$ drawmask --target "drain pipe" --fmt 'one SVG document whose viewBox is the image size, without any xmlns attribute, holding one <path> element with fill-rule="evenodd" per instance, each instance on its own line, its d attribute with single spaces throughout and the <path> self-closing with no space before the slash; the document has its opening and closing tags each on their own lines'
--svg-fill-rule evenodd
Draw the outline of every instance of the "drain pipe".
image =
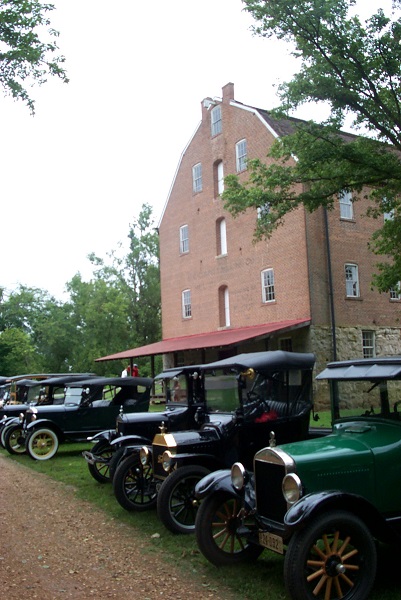
<svg viewBox="0 0 401 600">
<path fill-rule="evenodd" d="M 330 240 L 327 207 L 324 207 L 324 220 L 326 243 L 327 259 L 328 281 L 329 286 L 330 308 L 331 329 L 332 339 L 332 348 L 333 360 L 337 361 L 336 323 L 335 319 L 334 296 L 331 262 Z M 339 405 L 338 382 L 332 380 L 330 388 L 332 397 L 332 401 L 334 409 L 334 416 L 336 419 L 339 415 Z"/>
<path fill-rule="evenodd" d="M 332 346 L 333 360 L 336 362 L 337 358 L 336 326 L 335 317 L 334 301 L 333 284 L 331 262 L 330 239 L 329 234 L 329 230 L 327 209 L 328 208 L 324 207 L 324 220 L 326 243 L 327 258 L 328 280 L 329 287 L 330 307 L 331 330 L 332 338 Z"/>
</svg>

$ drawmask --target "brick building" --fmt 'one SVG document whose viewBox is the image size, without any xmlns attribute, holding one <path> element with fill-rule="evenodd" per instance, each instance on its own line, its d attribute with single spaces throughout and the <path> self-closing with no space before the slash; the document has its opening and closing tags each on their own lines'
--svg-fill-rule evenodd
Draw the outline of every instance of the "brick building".
<svg viewBox="0 0 401 600">
<path fill-rule="evenodd" d="M 377 258 L 369 251 L 368 242 L 378 223 L 365 216 L 366 200 L 355 202 L 346 194 L 335 203 L 334 211 L 320 209 L 310 214 L 301 207 L 286 216 L 284 225 L 278 228 L 268 241 L 254 242 L 253 235 L 258 211 L 250 210 L 234 219 L 224 208 L 220 195 L 224 187 L 224 176 L 237 172 L 241 179 L 247 177 L 246 160 L 252 158 L 266 160 L 266 155 L 274 139 L 290 132 L 294 120 L 273 120 L 267 111 L 242 104 L 234 99 L 234 84 L 228 83 L 222 89 L 222 98 L 206 98 L 201 102 L 202 119 L 181 157 L 159 225 L 163 341 L 114 355 L 118 358 L 163 354 L 166 366 L 210 361 L 237 353 L 279 348 L 297 351 L 314 351 L 317 356 L 317 369 L 323 368 L 328 360 L 401 353 L 400 326 L 401 300 L 398 294 L 380 294 L 370 286 Z"/>
</svg>

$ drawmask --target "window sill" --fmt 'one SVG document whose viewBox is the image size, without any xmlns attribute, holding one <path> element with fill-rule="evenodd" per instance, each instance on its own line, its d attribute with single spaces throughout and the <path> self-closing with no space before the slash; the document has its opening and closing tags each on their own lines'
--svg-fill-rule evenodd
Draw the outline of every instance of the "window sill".
<svg viewBox="0 0 401 600">
<path fill-rule="evenodd" d="M 363 300 L 361 296 L 356 297 L 352 296 L 347 296 L 346 295 L 345 300 L 356 301 L 361 301 Z"/>
</svg>

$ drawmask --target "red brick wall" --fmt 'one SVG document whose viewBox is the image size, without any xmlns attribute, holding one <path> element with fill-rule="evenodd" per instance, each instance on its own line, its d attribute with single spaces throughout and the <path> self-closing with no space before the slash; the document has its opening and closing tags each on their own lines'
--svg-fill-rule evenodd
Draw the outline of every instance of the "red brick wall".
<svg viewBox="0 0 401 600">
<path fill-rule="evenodd" d="M 234 220 L 223 208 L 222 200 L 215 196 L 214 163 L 223 159 L 225 176 L 236 171 L 235 156 L 235 144 L 244 137 L 247 141 L 248 158 L 264 158 L 274 138 L 255 113 L 230 105 L 228 97 L 222 105 L 223 132 L 211 139 L 209 110 L 202 108 L 202 123 L 184 153 L 160 227 L 160 245 L 163 333 L 164 338 L 186 335 L 219 329 L 219 288 L 226 285 L 229 290 L 231 327 L 238 327 L 297 318 L 307 318 L 310 314 L 304 211 L 300 209 L 287 217 L 285 226 L 278 229 L 269 241 L 253 243 L 253 236 L 256 220 L 256 211 L 249 211 Z M 261 270 L 274 267 L 276 302 L 262 304 Z M 227 256 L 216 257 L 216 221 L 223 216 L 227 221 Z M 181 291 L 188 288 L 192 291 L 192 318 L 188 320 L 181 317 Z M 202 162 L 203 190 L 197 194 L 192 193 L 192 166 Z M 179 254 L 179 227 L 185 224 L 189 227 L 189 254 Z"/>
</svg>

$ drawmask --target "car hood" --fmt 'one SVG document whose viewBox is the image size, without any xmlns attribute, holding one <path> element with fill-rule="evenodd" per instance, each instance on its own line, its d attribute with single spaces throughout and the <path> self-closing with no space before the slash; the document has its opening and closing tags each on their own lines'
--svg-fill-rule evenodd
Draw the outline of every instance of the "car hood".
<svg viewBox="0 0 401 600">
<path fill-rule="evenodd" d="M 306 493 L 332 489 L 338 489 L 363 496 L 377 505 L 381 494 L 380 487 L 390 485 L 399 479 L 399 466 L 401 462 L 401 424 L 378 419 L 361 420 L 349 422 L 340 422 L 335 425 L 332 433 L 324 437 L 279 446 L 277 449 L 285 452 L 294 462 L 296 472 L 300 478 Z"/>
</svg>

